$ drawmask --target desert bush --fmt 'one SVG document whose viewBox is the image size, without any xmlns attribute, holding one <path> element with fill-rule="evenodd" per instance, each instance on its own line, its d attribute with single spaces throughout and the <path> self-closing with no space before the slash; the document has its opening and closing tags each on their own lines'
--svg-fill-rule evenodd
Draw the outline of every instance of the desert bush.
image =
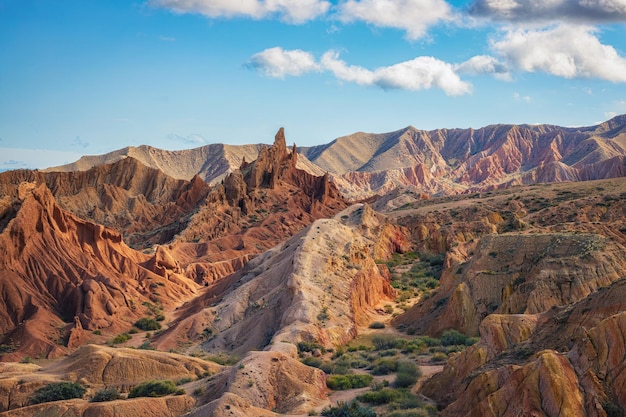
<svg viewBox="0 0 626 417">
<path fill-rule="evenodd" d="M 421 375 L 421 371 L 417 365 L 413 362 L 409 361 L 399 361 L 397 367 L 396 374 L 396 378 L 393 383 L 393 386 L 399 388 L 406 388 L 411 386 L 415 384 L 417 380 Z"/>
<path fill-rule="evenodd" d="M 74 398 L 82 398 L 86 391 L 86 390 L 83 386 L 76 382 L 72 383 L 68 382 L 58 382 L 49 384 L 35 391 L 30 400 L 30 404 L 37 404 L 54 401 L 71 399 Z"/>
<path fill-rule="evenodd" d="M 444 332 L 440 339 L 441 345 L 445 346 L 458 345 L 465 345 L 468 339 L 467 336 L 455 330 L 451 329 Z"/>
<path fill-rule="evenodd" d="M 323 362 L 320 358 L 312 357 L 314 356 L 310 356 L 305 358 L 301 361 L 306 365 L 311 366 L 317 368 L 321 368 Z"/>
<path fill-rule="evenodd" d="M 337 390 L 345 390 L 357 388 L 361 388 L 369 386 L 373 379 L 372 375 L 366 374 L 349 374 L 347 375 L 330 375 L 327 379 L 327 385 L 330 389 Z"/>
<path fill-rule="evenodd" d="M 109 388 L 101 389 L 94 394 L 90 401 L 93 402 L 103 402 L 116 400 L 122 398 L 119 392 L 115 388 L 111 387 Z"/>
<path fill-rule="evenodd" d="M 128 333 L 124 333 L 117 335 L 112 341 L 113 344 L 119 344 L 124 343 L 132 338 Z"/>
<path fill-rule="evenodd" d="M 145 331 L 157 330 L 161 329 L 161 324 L 156 321 L 156 320 L 152 318 L 145 317 L 140 319 L 134 324 L 137 328 L 138 328 Z"/>
<path fill-rule="evenodd" d="M 392 335 L 377 335 L 372 338 L 372 343 L 375 349 L 376 350 L 397 349 L 401 349 L 405 347 L 407 343 L 406 339 L 397 338 Z"/>
<path fill-rule="evenodd" d="M 307 342 L 301 341 L 303 342 L 298 342 L 297 346 L 298 350 L 299 353 L 304 352 L 312 352 L 319 349 L 323 354 L 326 351 L 323 345 L 320 344 L 315 342 Z"/>
<path fill-rule="evenodd" d="M 385 328 L 385 324 L 384 323 L 375 321 L 376 322 L 372 322 L 369 326 L 370 329 L 383 329 Z"/>
<path fill-rule="evenodd" d="M 396 371 L 398 364 L 397 359 L 387 358 L 382 358 L 377 360 L 376 360 L 372 366 L 371 371 L 372 375 L 387 375 L 392 373 Z"/>
<path fill-rule="evenodd" d="M 148 381 L 141 383 L 133 388 L 128 395 L 128 398 L 145 397 L 160 397 L 172 394 L 180 394 L 184 393 L 184 390 L 178 389 L 173 381 L 169 380 L 156 380 L 154 381 Z"/>
<path fill-rule="evenodd" d="M 342 402 L 338 402 L 335 407 L 328 407 L 322 410 L 321 415 L 325 417 L 377 417 L 377 415 L 374 411 L 369 408 L 362 406 L 356 401 L 353 401 L 349 403 Z"/>
<path fill-rule="evenodd" d="M 430 360 L 431 363 L 435 363 L 439 362 L 446 361 L 448 357 L 445 353 L 441 352 L 437 352 L 433 354 Z"/>
<path fill-rule="evenodd" d="M 376 391 L 370 391 L 357 396 L 357 399 L 362 402 L 375 405 L 389 404 L 390 403 L 397 400 L 401 395 L 401 391 L 389 388 L 383 388 Z"/>
</svg>

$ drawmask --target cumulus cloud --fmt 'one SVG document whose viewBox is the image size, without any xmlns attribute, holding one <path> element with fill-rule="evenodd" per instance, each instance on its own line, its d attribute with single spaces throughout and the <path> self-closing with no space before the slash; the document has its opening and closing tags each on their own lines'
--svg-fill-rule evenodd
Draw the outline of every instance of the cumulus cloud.
<svg viewBox="0 0 626 417">
<path fill-rule="evenodd" d="M 470 9 L 471 15 L 512 22 L 561 21 L 566 21 L 594 23 L 626 21 L 626 0 L 475 0 Z"/>
<path fill-rule="evenodd" d="M 455 71 L 462 74 L 477 75 L 492 74 L 497 78 L 505 80 L 510 80 L 511 78 L 508 66 L 494 57 L 486 55 L 477 55 L 462 63 L 454 66 Z"/>
<path fill-rule="evenodd" d="M 379 27 L 390 27 L 405 30 L 409 39 L 415 40 L 425 36 L 428 28 L 440 22 L 453 20 L 453 13 L 449 4 L 444 0 L 349 0 L 339 4 L 339 18 L 345 22 L 361 20 Z"/>
<path fill-rule="evenodd" d="M 339 80 L 366 86 L 375 86 L 385 89 L 398 89 L 415 91 L 436 88 L 442 89 L 449 96 L 470 94 L 472 89 L 469 83 L 462 81 L 452 65 L 432 57 L 418 57 L 412 60 L 371 70 L 360 66 L 350 65 L 339 58 L 339 53 L 331 50 L 324 54 L 318 64 L 312 54 L 299 50 L 287 50 L 277 47 L 266 50 L 254 55 L 246 65 L 250 68 L 255 69 L 271 77 L 282 78 L 287 75 L 297 76 L 311 71 L 324 71 L 332 73 Z"/>
<path fill-rule="evenodd" d="M 225 17 L 245 17 L 259 19 L 274 15 L 280 16 L 282 20 L 292 23 L 301 23 L 315 18 L 327 12 L 330 6 L 329 2 L 325 0 L 150 0 L 149 4 L 156 7 L 166 8 L 177 13 L 188 13 L 201 14 L 210 18 Z"/>
<path fill-rule="evenodd" d="M 620 56 L 612 46 L 602 44 L 595 35 L 596 30 L 588 26 L 576 26 L 565 24 L 538 30 L 520 29 L 513 28 L 506 30 L 502 38 L 491 42 L 491 48 L 498 54 L 509 61 L 513 66 L 523 71 L 530 72 L 540 71 L 566 78 L 597 78 L 615 82 L 626 82 L 626 59 Z"/>
<path fill-rule="evenodd" d="M 308 72 L 318 71 L 320 68 L 312 54 L 298 49 L 294 50 L 285 50 L 279 47 L 276 47 L 267 49 L 252 56 L 246 65 L 248 67 L 259 71 L 269 76 L 277 78 L 283 78 L 286 76 L 298 76 Z"/>
<path fill-rule="evenodd" d="M 393 65 L 378 68 L 372 71 L 358 66 L 350 66 L 340 59 L 337 52 L 329 51 L 322 57 L 322 66 L 333 73 L 335 77 L 343 81 L 354 82 L 361 85 L 368 85 L 377 86 L 384 89 L 397 89 L 415 91 L 437 88 L 443 90 L 446 95 L 453 96 L 462 95 L 471 93 L 472 89 L 470 84 L 461 80 L 458 74 L 456 74 L 452 65 L 432 57 L 423 56 Z"/>
</svg>

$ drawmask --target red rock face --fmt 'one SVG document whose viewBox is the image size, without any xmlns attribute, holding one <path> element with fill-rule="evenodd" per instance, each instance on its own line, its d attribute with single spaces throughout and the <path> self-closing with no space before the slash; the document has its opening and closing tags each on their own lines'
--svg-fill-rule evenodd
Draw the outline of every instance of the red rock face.
<svg viewBox="0 0 626 417">
<path fill-rule="evenodd" d="M 35 356 L 42 355 L 54 356 L 66 351 L 64 339 L 68 337 L 76 345 L 78 334 L 68 335 L 69 330 L 123 329 L 145 314 L 142 302 L 157 302 L 172 306 L 193 294 L 197 287 L 193 282 L 168 270 L 158 275 L 142 264 L 150 264 L 150 257 L 126 247 L 120 234 L 103 226 L 81 220 L 60 208 L 48 188 L 43 183 L 24 198 L 17 213 L 0 235 L 0 284 L 3 301 L 0 313 L 0 332 L 5 335 L 4 344 L 14 347 L 13 356 L 28 355 Z M 157 296 L 155 287 L 162 288 Z M 157 284 L 166 282 L 163 286 Z"/>
</svg>

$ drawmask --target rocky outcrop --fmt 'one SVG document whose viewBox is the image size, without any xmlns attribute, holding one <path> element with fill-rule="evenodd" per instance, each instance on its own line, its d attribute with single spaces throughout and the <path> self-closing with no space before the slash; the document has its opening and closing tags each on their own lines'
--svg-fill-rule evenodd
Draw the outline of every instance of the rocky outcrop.
<svg viewBox="0 0 626 417">
<path fill-rule="evenodd" d="M 150 257 L 130 249 L 123 242 L 120 234 L 104 227 L 78 219 L 61 208 L 45 185 L 40 185 L 18 202 L 19 210 L 0 235 L 0 284 L 2 299 L 0 314 L 0 332 L 3 336 L 2 343 L 11 347 L 12 353 L 3 355 L 3 359 L 17 359 L 26 355 L 55 357 L 65 352 L 70 329 L 85 330 L 108 329 L 112 331 L 127 330 L 132 322 L 146 314 L 142 302 L 161 303 L 165 306 L 171 307 L 194 294 L 198 288 L 194 282 L 172 271 L 158 275 L 143 266 Z"/>
<path fill-rule="evenodd" d="M 62 360 L 44 367 L 7 363 L 0 364 L 1 373 L 0 378 L 0 412 L 29 406 L 31 395 L 38 389 L 50 383 L 63 381 L 76 382 L 89 388 L 88 396 L 103 388 L 114 388 L 121 393 L 125 393 L 141 382 L 158 379 L 178 381 L 185 379 L 195 379 L 219 372 L 222 367 L 214 363 L 195 358 L 170 353 L 123 348 L 111 348 L 103 346 L 89 345 L 80 348 Z M 185 402 L 187 411 L 194 402 L 189 403 L 189 397 Z M 40 406 L 40 408 L 52 413 L 51 409 Z M 27 412 L 33 408 L 26 408 Z M 84 414 L 97 416 L 98 414 Z M 118 404 L 117 408 L 124 407 Z M 136 403 L 131 409 L 137 407 Z"/>
<path fill-rule="evenodd" d="M 624 327 L 626 323 L 624 296 L 626 289 L 626 281 L 621 279 L 606 287 L 602 288 L 573 304 L 534 315 L 489 315 L 481 324 L 479 342 L 462 353 L 450 359 L 443 372 L 431 378 L 424 386 L 423 393 L 436 399 L 444 409 L 441 415 L 497 416 L 530 415 L 551 416 L 570 415 L 603 416 L 622 411 L 626 403 L 624 385 L 626 378 L 626 364 L 624 353 L 626 342 Z"/>
<path fill-rule="evenodd" d="M 276 351 L 266 351 L 264 352 L 250 352 L 239 364 L 223 376 L 225 380 L 215 377 L 215 384 L 208 387 L 210 393 L 207 398 L 213 400 L 206 405 L 200 407 L 191 414 L 192 417 L 209 416 L 234 415 L 250 417 L 255 416 L 274 416 L 278 414 L 305 414 L 313 407 L 327 402 L 326 376 L 321 370 L 303 365 L 298 359 Z M 219 390 L 223 392 L 216 395 Z"/>
<path fill-rule="evenodd" d="M 235 353 L 244 353 L 252 349 L 261 349 L 272 342 L 285 341 L 296 343 L 303 340 L 316 341 L 329 347 L 345 343 L 356 335 L 357 327 L 369 321 L 377 304 L 393 295 L 386 266 L 377 265 L 374 259 L 385 259 L 394 252 L 409 249 L 404 229 L 388 222 L 366 206 L 356 205 L 342 212 L 334 219 L 319 220 L 297 235 L 250 261 L 242 270 L 213 286 L 201 297 L 179 312 L 179 319 L 157 339 L 157 344 L 162 350 L 172 348 L 189 339 L 198 341 L 205 329 L 211 329 L 211 339 L 204 344 L 208 350 Z"/>
<path fill-rule="evenodd" d="M 481 238 L 474 249 L 474 255 L 467 262 L 451 265 L 442 276 L 440 289 L 432 298 L 420 304 L 399 320 L 418 332 L 438 334 L 447 329 L 454 328 L 471 335 L 477 335 L 480 323 L 488 314 L 537 314 L 556 306 L 568 305 L 582 299 L 601 288 L 626 275 L 626 249 L 599 235 L 572 234 L 563 233 L 559 234 L 523 234 L 491 235 Z"/>
<path fill-rule="evenodd" d="M 298 169 L 298 156 L 294 149 L 287 150 L 283 128 L 276 135 L 274 144 L 270 147 L 263 147 L 257 160 L 250 162 L 243 161 L 240 169 L 227 176 L 221 184 L 215 187 L 208 196 L 206 202 L 191 219 L 186 229 L 179 234 L 171 249 L 188 276 L 207 285 L 237 270 L 252 257 L 268 249 L 301 230 L 317 219 L 331 216 L 348 206 L 327 176 L 318 177 Z"/>
</svg>

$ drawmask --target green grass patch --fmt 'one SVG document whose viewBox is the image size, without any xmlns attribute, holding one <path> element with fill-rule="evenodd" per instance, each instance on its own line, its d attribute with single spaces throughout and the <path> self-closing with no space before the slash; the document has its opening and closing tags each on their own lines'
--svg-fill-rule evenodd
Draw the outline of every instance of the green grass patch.
<svg viewBox="0 0 626 417">
<path fill-rule="evenodd" d="M 346 375 L 331 375 L 327 377 L 327 385 L 330 389 L 337 390 L 346 390 L 365 387 L 369 386 L 373 379 L 372 375 L 366 374 L 350 374 Z"/>
</svg>

